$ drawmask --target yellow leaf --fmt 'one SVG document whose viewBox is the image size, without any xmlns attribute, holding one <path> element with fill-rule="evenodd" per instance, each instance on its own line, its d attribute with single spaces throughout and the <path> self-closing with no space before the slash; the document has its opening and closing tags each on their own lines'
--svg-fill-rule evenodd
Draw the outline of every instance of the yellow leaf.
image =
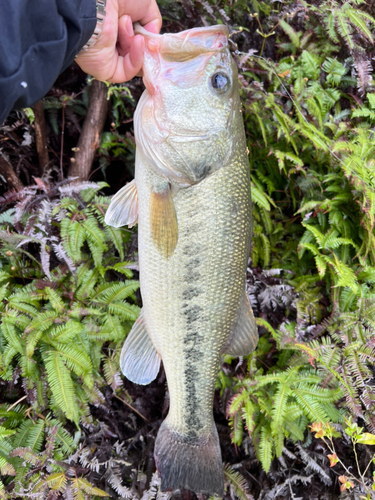
<svg viewBox="0 0 375 500">
<path fill-rule="evenodd" d="M 53 490 L 62 491 L 65 489 L 67 481 L 65 474 L 62 472 L 57 472 L 46 477 L 46 481 L 49 487 L 53 489 Z"/>
<path fill-rule="evenodd" d="M 373 434 L 368 433 L 364 433 L 362 434 L 361 434 L 357 441 L 358 443 L 370 445 L 375 445 L 375 435 Z"/>
</svg>

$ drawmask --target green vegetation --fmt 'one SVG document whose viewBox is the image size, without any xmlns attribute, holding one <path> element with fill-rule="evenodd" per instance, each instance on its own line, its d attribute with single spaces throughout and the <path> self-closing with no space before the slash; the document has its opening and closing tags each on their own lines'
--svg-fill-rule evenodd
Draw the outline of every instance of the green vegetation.
<svg viewBox="0 0 375 500">
<path fill-rule="evenodd" d="M 25 192 L 10 195 L 18 200 L 14 208 L 3 213 L 0 220 L 2 244 L 0 252 L 0 291 L 1 299 L 0 342 L 1 348 L 0 377 L 9 383 L 20 376 L 24 379 L 23 387 L 32 406 L 1 404 L 0 418 L 4 420 L 1 427 L 0 462 L 2 474 L 16 475 L 16 491 L 23 487 L 28 491 L 43 493 L 49 485 L 55 491 L 63 491 L 67 485 L 66 468 L 56 464 L 53 475 L 46 474 L 47 468 L 74 451 L 80 436 L 79 424 L 92 422 L 89 405 L 99 405 L 103 397 L 98 388 L 108 384 L 115 392 L 121 385 L 118 361 L 121 347 L 125 337 L 139 313 L 134 293 L 139 287 L 138 281 L 131 280 L 132 272 L 124 258 L 124 245 L 129 238 L 129 232 L 104 226 L 104 215 L 110 198 L 98 196 L 97 191 L 104 186 L 92 183 L 72 184 L 65 182 L 53 187 L 38 179 L 37 187 L 28 189 L 29 200 L 25 199 Z M 90 493 L 91 486 L 85 479 L 77 477 L 73 489 Z M 76 440 L 62 427 L 68 420 L 75 422 Z M 27 467 L 20 467 L 20 456 L 28 463 Z M 39 471 L 30 476 L 29 469 L 33 466 Z M 37 246 L 40 262 L 33 257 Z M 30 201 L 32 195 L 33 200 L 26 209 L 24 201 Z M 40 454 L 44 442 L 46 451 Z"/>
<path fill-rule="evenodd" d="M 340 488 L 341 492 L 353 488 L 355 482 L 359 484 L 366 495 L 362 497 L 367 500 L 371 500 L 375 487 L 375 475 L 373 472 L 373 480 L 372 484 L 364 477 L 371 464 L 375 462 L 375 453 L 371 457 L 371 453 L 368 462 L 362 471 L 359 463 L 356 445 L 361 444 L 375 445 L 375 435 L 364 432 L 362 427 L 360 427 L 349 418 L 346 422 L 345 434 L 350 437 L 355 457 L 356 469 L 357 476 L 352 473 L 338 456 L 336 452 L 335 445 L 333 438 L 341 437 L 341 434 L 337 432 L 333 426 L 329 424 L 323 424 L 320 422 L 315 422 L 311 427 L 311 432 L 315 432 L 315 438 L 322 439 L 331 453 L 328 457 L 330 461 L 330 467 L 334 467 L 338 463 L 341 465 L 347 475 L 342 475 L 338 478 L 341 484 Z"/>
<path fill-rule="evenodd" d="M 373 128 L 375 102 L 370 55 L 373 45 L 374 19 L 361 1 L 291 4 L 278 11 L 267 2 L 252 2 L 247 8 L 258 25 L 258 32 L 262 39 L 260 54 L 238 52 L 244 111 L 251 165 L 254 221 L 252 263 L 254 267 L 283 269 L 289 273 L 283 282 L 293 287 L 294 303 L 286 305 L 283 323 L 258 320 L 265 333 L 256 352 L 248 359 L 246 376 L 235 380 L 222 376 L 218 384 L 222 391 L 229 388 L 235 394 L 228 409 L 233 441 L 238 446 L 244 438 L 243 425 L 251 436 L 257 455 L 265 470 L 269 471 L 273 457 L 281 457 L 285 438 L 297 442 L 306 440 L 308 424 L 314 421 L 341 423 L 344 414 L 361 418 L 370 431 L 375 432 L 374 419 L 375 390 L 371 382 L 375 357 L 375 251 L 375 174 Z M 240 23 L 235 29 L 245 38 L 249 29 L 235 10 L 222 5 L 223 9 Z M 264 57 L 270 36 L 275 39 L 276 62 Z M 271 364 L 265 365 L 264 356 L 276 345 Z M 269 298 L 269 310 L 276 308 Z"/>
</svg>

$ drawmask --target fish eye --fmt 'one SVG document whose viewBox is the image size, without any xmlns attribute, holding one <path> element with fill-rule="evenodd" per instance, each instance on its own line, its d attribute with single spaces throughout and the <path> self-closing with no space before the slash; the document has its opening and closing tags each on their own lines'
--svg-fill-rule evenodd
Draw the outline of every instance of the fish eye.
<svg viewBox="0 0 375 500">
<path fill-rule="evenodd" d="M 217 71 L 211 78 L 211 84 L 216 93 L 221 94 L 225 93 L 230 87 L 231 83 L 230 78 L 227 74 L 221 71 Z"/>
</svg>

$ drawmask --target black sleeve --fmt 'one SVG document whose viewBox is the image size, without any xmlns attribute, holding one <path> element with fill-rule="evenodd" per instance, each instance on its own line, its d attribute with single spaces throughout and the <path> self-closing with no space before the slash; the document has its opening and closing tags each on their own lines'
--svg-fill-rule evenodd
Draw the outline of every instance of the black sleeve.
<svg viewBox="0 0 375 500">
<path fill-rule="evenodd" d="M 29 107 L 45 95 L 51 87 L 58 76 L 74 59 L 78 52 L 89 39 L 96 26 L 96 0 L 0 0 L 0 125 L 12 109 Z"/>
</svg>

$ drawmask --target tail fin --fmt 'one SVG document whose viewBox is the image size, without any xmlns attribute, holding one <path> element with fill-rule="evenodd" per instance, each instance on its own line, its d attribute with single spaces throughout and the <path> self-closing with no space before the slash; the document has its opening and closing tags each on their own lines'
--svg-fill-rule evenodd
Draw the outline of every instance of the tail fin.
<svg viewBox="0 0 375 500">
<path fill-rule="evenodd" d="M 155 442 L 155 462 L 161 476 L 161 491 L 167 491 L 184 488 L 200 494 L 223 496 L 223 468 L 218 435 L 214 422 L 210 435 L 205 439 L 192 439 L 176 432 L 164 421 L 161 426 Z"/>
</svg>

